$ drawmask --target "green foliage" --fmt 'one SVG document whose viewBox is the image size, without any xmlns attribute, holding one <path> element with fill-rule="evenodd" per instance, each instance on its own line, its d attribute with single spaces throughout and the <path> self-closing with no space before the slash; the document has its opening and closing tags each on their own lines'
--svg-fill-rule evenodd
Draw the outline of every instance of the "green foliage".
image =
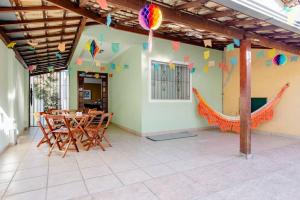
<svg viewBox="0 0 300 200">
<path fill-rule="evenodd" d="M 46 111 L 49 109 L 58 109 L 58 99 L 59 101 L 58 95 L 58 91 L 56 81 L 57 81 L 56 77 L 55 79 L 52 73 L 43 81 L 34 83 L 34 92 L 35 98 L 42 101 L 44 106 L 44 111 Z"/>
</svg>

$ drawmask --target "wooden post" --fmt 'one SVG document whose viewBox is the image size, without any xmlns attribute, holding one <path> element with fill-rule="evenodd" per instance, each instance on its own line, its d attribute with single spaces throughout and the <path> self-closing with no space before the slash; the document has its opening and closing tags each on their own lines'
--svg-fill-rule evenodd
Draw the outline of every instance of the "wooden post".
<svg viewBox="0 0 300 200">
<path fill-rule="evenodd" d="M 248 158 L 251 157 L 251 41 L 247 39 L 243 39 L 242 41 L 241 39 L 240 54 L 240 153 Z"/>
</svg>

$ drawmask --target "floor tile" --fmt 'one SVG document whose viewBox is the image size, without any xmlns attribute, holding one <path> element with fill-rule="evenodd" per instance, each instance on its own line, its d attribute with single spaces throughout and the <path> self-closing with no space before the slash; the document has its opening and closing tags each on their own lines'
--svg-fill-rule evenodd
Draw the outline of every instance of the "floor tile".
<svg viewBox="0 0 300 200">
<path fill-rule="evenodd" d="M 110 175 L 106 176 L 98 177 L 86 180 L 85 182 L 90 193 L 95 193 L 103 191 L 108 190 L 119 187 L 123 186 L 122 185 L 122 183 L 113 175 Z"/>
<path fill-rule="evenodd" d="M 88 193 L 83 182 L 81 181 L 77 182 L 74 182 L 62 185 L 52 187 L 48 188 L 47 195 L 47 200 L 62 200 L 66 199 L 77 198 L 88 194 Z"/>
<path fill-rule="evenodd" d="M 112 173 L 110 169 L 106 166 L 104 165 L 99 166 L 92 167 L 81 169 L 81 172 L 84 178 L 87 179 L 96 177 L 101 176 L 107 175 Z"/>
<path fill-rule="evenodd" d="M 39 190 L 31 191 L 19 194 L 7 196 L 3 199 L 5 200 L 31 200 L 35 199 L 40 200 L 46 199 L 46 189 L 41 189 L 43 190 Z"/>
<path fill-rule="evenodd" d="M 168 200 L 186 200 L 199 197 L 203 197 L 207 196 L 207 193 L 200 186 L 196 184 L 191 180 L 181 174 L 174 174 L 176 175 L 171 175 L 169 176 L 156 178 L 145 182 L 145 185 L 155 194 L 161 199 Z"/>
<path fill-rule="evenodd" d="M 82 176 L 79 170 L 74 170 L 76 171 L 64 172 L 57 174 L 50 174 L 48 178 L 48 185 L 49 187 L 57 185 L 59 185 L 72 182 L 78 181 L 82 181 Z"/>
<path fill-rule="evenodd" d="M 41 189 L 46 187 L 47 176 L 43 176 L 41 177 L 32 178 L 16 181 L 11 182 L 6 193 L 6 195 L 8 195 L 25 192 L 35 190 Z"/>
<path fill-rule="evenodd" d="M 46 167 L 40 167 L 28 169 L 20 170 L 17 171 L 15 175 L 13 180 L 15 180 L 15 181 L 24 179 L 28 178 L 32 178 L 40 176 L 46 176 L 48 173 L 48 166 L 44 166 Z"/>
<path fill-rule="evenodd" d="M 153 177 L 158 177 L 168 175 L 175 173 L 175 172 L 176 171 L 171 168 L 163 164 L 159 164 L 161 165 L 155 165 L 148 167 L 142 168 L 146 173 Z"/>
<path fill-rule="evenodd" d="M 135 170 L 131 170 L 118 173 L 115 174 L 119 177 L 118 178 L 122 181 L 122 183 L 126 185 L 135 183 L 140 182 L 142 182 L 151 178 L 151 177 L 142 170 L 141 169 L 137 169 Z"/>
<path fill-rule="evenodd" d="M 93 195 L 93 198 L 96 200 L 159 200 L 145 185 L 141 184 L 133 184 L 135 185 L 131 185 L 127 186 L 117 189 L 109 191 L 103 192 L 98 193 Z"/>
</svg>

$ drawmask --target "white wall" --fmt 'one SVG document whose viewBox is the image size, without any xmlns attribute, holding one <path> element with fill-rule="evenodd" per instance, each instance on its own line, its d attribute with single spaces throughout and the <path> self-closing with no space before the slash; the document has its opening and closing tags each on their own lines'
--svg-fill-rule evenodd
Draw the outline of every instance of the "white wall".
<svg viewBox="0 0 300 200">
<path fill-rule="evenodd" d="M 1 40 L 0 43 L 0 104 L 0 152 L 2 152 L 12 140 L 11 139 L 11 132 L 15 131 L 15 132 L 19 134 L 23 132 L 24 128 L 28 127 L 28 95 L 29 91 L 28 87 L 28 71 L 24 69 L 20 63 L 16 60 L 13 50 L 7 48 Z"/>
</svg>

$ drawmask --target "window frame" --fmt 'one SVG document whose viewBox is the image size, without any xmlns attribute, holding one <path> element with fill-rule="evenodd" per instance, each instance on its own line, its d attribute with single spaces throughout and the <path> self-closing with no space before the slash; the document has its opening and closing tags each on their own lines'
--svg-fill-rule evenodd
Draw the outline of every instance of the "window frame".
<svg viewBox="0 0 300 200">
<path fill-rule="evenodd" d="M 193 78 L 192 73 L 189 73 L 190 79 L 189 87 L 190 91 L 190 95 L 189 99 L 172 99 L 174 100 L 166 99 L 152 99 L 152 64 L 153 60 L 155 62 L 168 63 L 169 61 L 169 60 L 153 58 L 149 58 L 148 65 L 148 97 L 150 103 L 192 103 L 192 76 Z M 185 65 L 188 67 L 187 63 L 180 61 L 173 61 L 173 63 L 181 65 Z"/>
</svg>

